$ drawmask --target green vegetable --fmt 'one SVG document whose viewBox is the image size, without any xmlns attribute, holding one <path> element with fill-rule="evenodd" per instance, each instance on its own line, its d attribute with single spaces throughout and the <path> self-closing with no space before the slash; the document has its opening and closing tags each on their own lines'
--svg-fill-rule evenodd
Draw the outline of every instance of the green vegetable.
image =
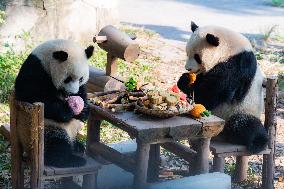
<svg viewBox="0 0 284 189">
<path fill-rule="evenodd" d="M 136 89 L 137 83 L 137 81 L 132 77 L 130 77 L 128 81 L 125 83 L 125 87 L 126 87 L 128 91 L 132 91 Z"/>
<path fill-rule="evenodd" d="M 208 117 L 209 116 L 209 112 L 207 110 L 203 112 L 204 115 Z"/>
</svg>

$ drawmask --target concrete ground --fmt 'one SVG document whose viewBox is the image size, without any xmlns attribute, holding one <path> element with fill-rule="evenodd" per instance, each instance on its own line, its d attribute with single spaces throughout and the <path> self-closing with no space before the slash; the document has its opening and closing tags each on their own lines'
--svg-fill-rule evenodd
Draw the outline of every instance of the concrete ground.
<svg viewBox="0 0 284 189">
<path fill-rule="evenodd" d="M 193 20 L 199 25 L 217 25 L 227 27 L 239 32 L 255 37 L 260 36 L 270 27 L 274 25 L 278 25 L 279 32 L 284 32 L 284 8 L 280 8 L 269 5 L 269 0 L 220 0 L 216 1 L 206 0 L 118 0 L 118 5 L 121 23 L 130 24 L 140 26 L 156 31 L 163 37 L 170 40 L 179 41 L 186 41 L 190 34 L 190 21 Z"/>
</svg>

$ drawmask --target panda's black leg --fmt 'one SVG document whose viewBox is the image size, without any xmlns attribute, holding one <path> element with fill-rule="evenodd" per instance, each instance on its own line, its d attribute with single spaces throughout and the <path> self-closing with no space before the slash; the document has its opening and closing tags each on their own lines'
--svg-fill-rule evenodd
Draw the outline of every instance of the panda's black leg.
<svg viewBox="0 0 284 189">
<path fill-rule="evenodd" d="M 246 146 L 249 152 L 253 153 L 257 153 L 265 149 L 266 146 L 268 141 L 268 134 L 265 128 L 259 119 L 251 115 L 239 113 L 238 114 L 234 114 L 226 123 L 222 134 L 230 141 L 234 143 L 241 144 Z"/>
</svg>

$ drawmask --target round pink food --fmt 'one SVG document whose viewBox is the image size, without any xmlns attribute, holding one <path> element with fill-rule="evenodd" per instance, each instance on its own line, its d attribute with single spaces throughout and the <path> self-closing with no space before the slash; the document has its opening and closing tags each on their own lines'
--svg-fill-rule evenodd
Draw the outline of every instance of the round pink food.
<svg viewBox="0 0 284 189">
<path fill-rule="evenodd" d="M 84 107 L 84 103 L 83 99 L 79 96 L 71 96 L 66 99 L 69 105 L 73 111 L 75 115 L 79 115 L 83 109 Z"/>
</svg>

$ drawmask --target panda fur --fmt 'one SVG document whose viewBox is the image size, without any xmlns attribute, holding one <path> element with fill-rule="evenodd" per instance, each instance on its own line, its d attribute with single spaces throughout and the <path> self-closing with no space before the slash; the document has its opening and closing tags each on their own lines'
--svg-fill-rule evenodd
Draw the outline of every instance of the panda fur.
<svg viewBox="0 0 284 189">
<path fill-rule="evenodd" d="M 268 141 L 268 135 L 263 125 L 259 119 L 262 112 L 264 104 L 263 99 L 263 89 L 262 84 L 264 79 L 264 75 L 257 63 L 251 44 L 244 36 L 240 34 L 225 28 L 214 26 L 199 27 L 192 22 L 191 27 L 193 33 L 187 44 L 186 50 L 188 58 L 185 67 L 187 70 L 198 74 L 196 81 L 191 87 L 189 83 L 188 73 L 184 73 L 180 78 L 178 82 L 178 87 L 189 96 L 194 90 L 195 102 L 203 104 L 208 109 L 221 118 L 225 119 L 226 123 L 221 136 L 234 143 L 245 145 L 250 152 L 254 153 L 259 152 L 264 149 Z"/>
<path fill-rule="evenodd" d="M 82 152 L 85 148 L 77 142 L 76 137 L 78 132 L 82 125 L 82 121 L 85 121 L 88 117 L 89 110 L 87 100 L 86 82 L 89 78 L 88 58 L 92 56 L 94 48 L 93 45 L 84 50 L 80 45 L 71 41 L 58 39 L 45 42 L 34 49 L 23 64 L 16 79 L 15 86 L 15 94 L 17 100 L 31 103 L 38 102 L 44 103 L 45 130 L 44 137 L 45 142 L 44 147 L 45 164 L 50 166 L 63 167 L 81 166 L 85 164 L 85 159 L 75 155 L 74 152 Z M 82 111 L 79 115 L 74 115 L 73 111 L 66 100 L 67 96 L 80 96 L 84 101 L 84 107 Z"/>
</svg>

